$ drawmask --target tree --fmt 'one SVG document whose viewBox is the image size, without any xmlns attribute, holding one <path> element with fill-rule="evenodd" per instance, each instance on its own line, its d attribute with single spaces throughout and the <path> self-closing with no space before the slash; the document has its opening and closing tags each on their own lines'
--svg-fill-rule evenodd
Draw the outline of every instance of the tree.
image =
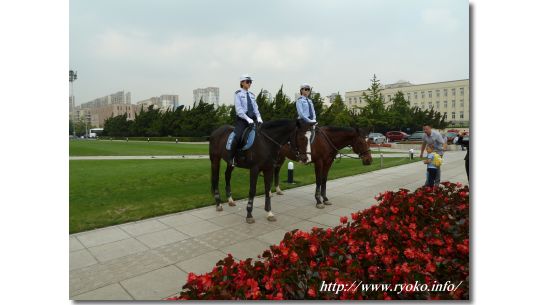
<svg viewBox="0 0 538 305">
<path fill-rule="evenodd" d="M 353 121 L 353 117 L 350 111 L 346 107 L 340 94 L 337 94 L 333 102 L 330 107 L 325 110 L 319 118 L 318 121 L 321 125 L 344 126 L 348 126 L 352 125 Z"/>
<path fill-rule="evenodd" d="M 385 103 L 383 97 L 381 93 L 382 89 L 381 85 L 375 74 L 374 74 L 371 85 L 367 90 L 367 94 L 365 91 L 362 97 L 366 104 L 366 106 L 360 108 L 360 114 L 358 118 L 358 122 L 360 126 L 371 128 L 372 130 L 376 130 L 376 128 L 381 128 L 388 125 L 388 116 L 385 107 Z"/>
</svg>

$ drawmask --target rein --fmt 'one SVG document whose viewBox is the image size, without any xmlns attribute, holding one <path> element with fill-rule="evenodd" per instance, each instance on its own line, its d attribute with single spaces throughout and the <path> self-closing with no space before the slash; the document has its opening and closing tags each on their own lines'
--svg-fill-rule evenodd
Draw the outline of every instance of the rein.
<svg viewBox="0 0 538 305">
<path fill-rule="evenodd" d="M 342 153 L 341 153 L 339 149 L 337 149 L 330 139 L 326 134 L 321 128 L 316 127 L 316 129 L 320 131 L 320 132 L 324 137 L 325 139 L 333 149 L 335 151 L 336 151 L 339 156 L 338 158 L 341 159 L 342 157 L 343 156 L 354 159 L 361 159 L 365 154 L 370 153 L 371 150 L 369 149 L 363 152 L 359 152 L 358 157 Z M 344 146 L 353 149 L 351 146 L 351 145 Z"/>
</svg>

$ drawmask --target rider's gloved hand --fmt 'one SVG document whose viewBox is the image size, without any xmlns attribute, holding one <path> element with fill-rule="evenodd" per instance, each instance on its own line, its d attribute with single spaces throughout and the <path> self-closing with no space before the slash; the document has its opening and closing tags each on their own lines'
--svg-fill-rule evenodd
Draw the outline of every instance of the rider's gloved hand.
<svg viewBox="0 0 538 305">
<path fill-rule="evenodd" d="M 262 122 L 263 124 L 263 121 L 260 116 L 259 118 L 258 116 L 257 121 L 257 122 L 261 124 Z"/>
<path fill-rule="evenodd" d="M 247 120 L 248 124 L 253 124 L 254 122 L 252 119 L 247 117 Z"/>
</svg>

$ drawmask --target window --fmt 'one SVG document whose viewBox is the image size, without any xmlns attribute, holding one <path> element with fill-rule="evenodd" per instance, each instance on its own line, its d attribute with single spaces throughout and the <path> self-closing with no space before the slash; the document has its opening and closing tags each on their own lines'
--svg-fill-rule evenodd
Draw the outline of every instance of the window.
<svg viewBox="0 0 538 305">
<path fill-rule="evenodd" d="M 407 93 L 407 96 L 408 102 L 411 98 L 411 93 Z"/>
<path fill-rule="evenodd" d="M 425 104 L 423 101 L 421 104 L 421 108 L 424 109 L 425 108 Z"/>
<path fill-rule="evenodd" d="M 388 95 L 388 99 L 390 102 L 391 98 L 391 95 Z"/>
<path fill-rule="evenodd" d="M 436 101 L 436 108 L 439 109 L 440 107 L 440 101 Z"/>
<path fill-rule="evenodd" d="M 414 92 L 414 98 L 417 99 L 418 99 L 418 95 L 417 92 Z"/>
<path fill-rule="evenodd" d="M 432 91 L 428 91 L 429 98 L 432 98 Z"/>
<path fill-rule="evenodd" d="M 433 107 L 431 100 L 428 104 L 428 107 L 431 108 Z"/>
<path fill-rule="evenodd" d="M 444 95 L 445 97 L 448 96 L 448 90 L 446 89 L 444 89 Z"/>
<path fill-rule="evenodd" d="M 440 90 L 436 90 L 436 97 L 440 97 Z"/>
<path fill-rule="evenodd" d="M 463 119 L 464 117 L 464 112 L 462 111 L 460 111 L 460 118 Z"/>
<path fill-rule="evenodd" d="M 350 104 L 352 100 L 350 97 L 349 100 Z"/>
<path fill-rule="evenodd" d="M 455 96 L 456 94 L 456 89 L 454 88 L 451 89 L 452 93 L 452 96 Z"/>
<path fill-rule="evenodd" d="M 460 95 L 464 95 L 464 88 L 460 88 Z"/>
<path fill-rule="evenodd" d="M 357 99 L 358 98 L 354 97 L 354 102 L 357 103 Z"/>
<path fill-rule="evenodd" d="M 421 93 L 421 97 L 424 99 L 425 98 L 425 94 L 423 90 Z"/>
<path fill-rule="evenodd" d="M 444 108 L 447 108 L 448 106 L 448 104 L 446 100 L 444 102 Z"/>
<path fill-rule="evenodd" d="M 456 101 L 454 100 L 452 100 L 452 108 L 455 108 L 456 106 Z"/>
<path fill-rule="evenodd" d="M 462 99 L 460 99 L 460 107 L 463 108 L 464 106 L 464 100 Z"/>
<path fill-rule="evenodd" d="M 456 117 L 456 112 L 452 112 L 452 119 L 455 119 Z"/>
</svg>

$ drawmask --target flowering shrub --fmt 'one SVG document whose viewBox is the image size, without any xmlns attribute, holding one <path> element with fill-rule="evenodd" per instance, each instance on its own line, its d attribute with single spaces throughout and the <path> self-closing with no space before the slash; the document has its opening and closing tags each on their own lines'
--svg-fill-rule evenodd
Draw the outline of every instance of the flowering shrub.
<svg viewBox="0 0 538 305">
<path fill-rule="evenodd" d="M 394 192 L 386 192 L 375 197 L 380 202 L 366 210 L 341 218 L 341 225 L 327 229 L 313 228 L 310 233 L 297 230 L 287 233 L 279 245 L 272 246 L 262 254 L 259 261 L 248 260 L 236 261 L 230 254 L 218 262 L 211 272 L 201 275 L 190 273 L 181 293 L 176 299 L 267 299 L 271 300 L 294 299 L 469 299 L 469 191 L 467 186 L 445 182 L 439 187 L 422 187 L 413 192 L 404 189 Z M 462 284 L 456 290 L 449 292 L 412 291 L 403 293 L 375 291 L 364 292 L 360 290 L 336 293 L 332 291 L 319 291 L 323 282 L 349 284 L 354 282 L 403 284 L 408 283 L 434 284 L 449 281 Z"/>
</svg>

